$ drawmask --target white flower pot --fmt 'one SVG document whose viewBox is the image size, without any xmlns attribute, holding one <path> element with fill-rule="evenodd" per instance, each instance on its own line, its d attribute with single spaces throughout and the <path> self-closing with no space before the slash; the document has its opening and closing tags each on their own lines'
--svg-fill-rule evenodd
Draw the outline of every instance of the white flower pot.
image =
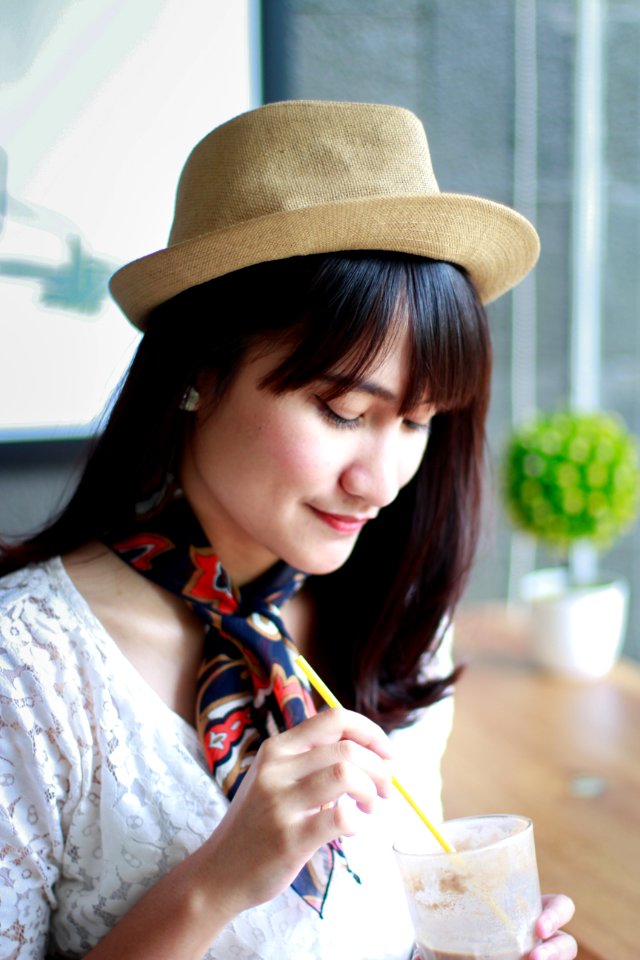
<svg viewBox="0 0 640 960">
<path fill-rule="evenodd" d="M 623 579 L 600 576 L 597 583 L 589 585 L 571 585 L 567 570 L 561 568 L 551 568 L 532 572 L 521 579 L 521 597 L 529 606 L 530 646 L 533 659 L 540 666 L 552 672 L 579 679 L 590 680 L 604 676 L 609 672 L 619 656 L 625 635 L 628 603 L 628 585 Z"/>
</svg>

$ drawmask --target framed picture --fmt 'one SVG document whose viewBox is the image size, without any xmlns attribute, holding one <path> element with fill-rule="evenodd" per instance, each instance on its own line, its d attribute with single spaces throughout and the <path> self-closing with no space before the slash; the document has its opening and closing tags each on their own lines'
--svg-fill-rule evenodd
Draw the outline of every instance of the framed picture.
<svg viewBox="0 0 640 960">
<path fill-rule="evenodd" d="M 25 0 L 4 7 L 0 29 L 0 410 L 0 441 L 81 437 L 94 433 L 140 337 L 109 298 L 107 280 L 117 266 L 164 246 L 171 223 L 175 189 L 182 166 L 191 148 L 208 130 L 258 103 L 257 3 L 245 0 L 42 0 Z"/>
</svg>

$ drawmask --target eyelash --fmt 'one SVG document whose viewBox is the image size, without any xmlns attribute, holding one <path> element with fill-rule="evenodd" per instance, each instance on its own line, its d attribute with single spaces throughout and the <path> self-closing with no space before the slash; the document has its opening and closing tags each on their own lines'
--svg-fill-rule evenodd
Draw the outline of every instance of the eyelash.
<svg viewBox="0 0 640 960">
<path fill-rule="evenodd" d="M 341 429 L 357 429 L 360 423 L 361 418 L 359 416 L 351 419 L 342 417 L 335 412 L 327 402 L 316 396 L 322 414 L 329 422 Z M 423 432 L 428 434 L 430 429 L 430 422 L 423 424 L 408 420 L 404 420 L 404 425 L 410 430 L 414 432 Z"/>
<path fill-rule="evenodd" d="M 428 435 L 430 431 L 431 427 L 431 422 L 424 423 L 420 423 L 408 420 L 405 420 L 404 423 L 407 428 L 415 432 L 419 432 L 424 433 Z"/>
<path fill-rule="evenodd" d="M 316 397 L 322 414 L 328 421 L 339 428 L 354 429 L 358 427 L 360 420 L 360 416 L 352 419 L 344 418 L 339 415 L 331 408 L 329 404 L 320 397 Z"/>
</svg>

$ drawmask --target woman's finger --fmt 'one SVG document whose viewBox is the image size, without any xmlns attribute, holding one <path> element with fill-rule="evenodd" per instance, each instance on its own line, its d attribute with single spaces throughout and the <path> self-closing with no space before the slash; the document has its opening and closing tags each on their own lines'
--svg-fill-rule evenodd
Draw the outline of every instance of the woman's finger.
<svg viewBox="0 0 640 960">
<path fill-rule="evenodd" d="M 383 730 L 375 723 L 362 715 L 342 708 L 334 708 L 324 710 L 281 734 L 276 738 L 280 749 L 295 753 L 343 740 L 351 740 L 387 759 L 392 757 L 390 742 Z M 266 740 L 265 745 L 272 741 Z"/>
<path fill-rule="evenodd" d="M 343 796 L 349 796 L 365 812 L 372 812 L 379 794 L 376 784 L 370 775 L 358 765 L 345 760 L 338 760 L 322 767 L 299 781 L 291 790 L 291 799 L 302 812 L 317 809 L 336 802 Z"/>
<path fill-rule="evenodd" d="M 334 743 L 295 754 L 287 754 L 272 759 L 272 766 L 263 775 L 274 779 L 274 788 L 285 783 L 293 785 L 307 780 L 311 775 L 328 770 L 327 776 L 338 781 L 345 771 L 342 767 L 352 765 L 363 771 L 373 783 L 376 793 L 382 797 L 387 797 L 392 793 L 391 762 L 352 740 L 340 740 Z M 322 803 L 330 802 L 330 797 L 324 797 Z M 316 806 L 312 801 L 311 806 Z"/>
<path fill-rule="evenodd" d="M 572 919 L 575 911 L 575 905 L 569 897 L 561 894 L 549 894 L 542 897 L 543 910 L 536 924 L 536 934 L 544 939 L 549 938 Z"/>
<path fill-rule="evenodd" d="M 535 932 L 545 942 L 534 949 L 530 955 L 530 960 L 573 960 L 578 954 L 578 947 L 574 938 L 568 933 L 560 932 L 562 927 L 572 919 L 575 911 L 574 903 L 569 897 L 559 894 L 549 894 L 542 897 L 543 910 L 536 923 Z"/>
<path fill-rule="evenodd" d="M 571 935 L 564 933 L 558 933 L 534 949 L 529 956 L 530 960 L 574 960 L 578 955 L 578 946 L 576 941 Z"/>
</svg>

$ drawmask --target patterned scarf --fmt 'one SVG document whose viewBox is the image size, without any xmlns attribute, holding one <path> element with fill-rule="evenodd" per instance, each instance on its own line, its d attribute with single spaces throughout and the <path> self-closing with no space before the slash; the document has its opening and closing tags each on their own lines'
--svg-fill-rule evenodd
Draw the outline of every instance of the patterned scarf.
<svg viewBox="0 0 640 960">
<path fill-rule="evenodd" d="M 300 680 L 292 663 L 298 653 L 281 619 L 279 607 L 302 587 L 306 576 L 281 562 L 239 592 L 232 584 L 184 496 L 179 495 L 154 512 L 150 502 L 142 506 L 138 522 L 124 531 L 115 531 L 104 541 L 126 562 L 152 581 L 184 599 L 207 626 L 203 658 L 197 679 L 196 720 L 209 769 L 225 795 L 232 800 L 264 738 L 288 729 L 316 713 L 305 678 Z M 321 847 L 292 883 L 292 888 L 321 916 L 337 854 L 344 858 L 339 841 Z"/>
</svg>

